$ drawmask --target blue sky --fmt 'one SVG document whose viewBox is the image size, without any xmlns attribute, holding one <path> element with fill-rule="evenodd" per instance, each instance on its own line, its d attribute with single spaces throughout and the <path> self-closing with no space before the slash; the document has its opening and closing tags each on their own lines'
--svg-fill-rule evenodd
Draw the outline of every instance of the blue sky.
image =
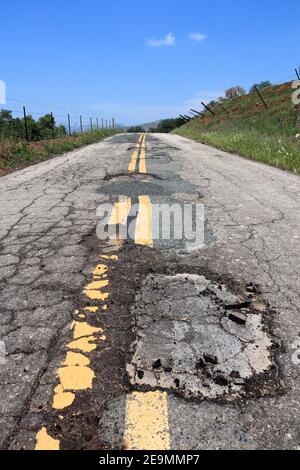
<svg viewBox="0 0 300 470">
<path fill-rule="evenodd" d="M 9 0 L 1 3 L 0 18 L 1 53 L 0 60 L 0 80 L 6 81 L 8 97 L 33 102 L 49 104 L 74 110 L 95 116 L 109 118 L 114 115 L 118 121 L 126 124 L 144 122 L 174 116 L 193 106 L 197 107 L 202 99 L 206 101 L 218 96 L 228 87 L 239 84 L 247 88 L 255 82 L 268 79 L 274 82 L 294 78 L 293 69 L 300 64 L 299 20 L 300 16 L 300 0 L 208 0 L 153 0 L 149 2 L 130 0 L 103 1 L 99 0 Z M 28 105 L 29 109 L 36 114 L 46 112 L 47 109 Z M 20 104 L 8 101 L 6 106 L 18 111 Z M 64 111 L 56 110 L 57 115 L 63 119 Z"/>
</svg>

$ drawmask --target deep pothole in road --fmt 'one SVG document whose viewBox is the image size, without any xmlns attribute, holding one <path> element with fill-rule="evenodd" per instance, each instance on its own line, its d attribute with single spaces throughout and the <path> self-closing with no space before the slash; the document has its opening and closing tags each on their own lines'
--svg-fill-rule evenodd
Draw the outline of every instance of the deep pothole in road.
<svg viewBox="0 0 300 470">
<path fill-rule="evenodd" d="M 235 400 L 240 397 L 253 397 L 264 396 L 279 392 L 281 384 L 275 358 L 279 347 L 278 342 L 271 334 L 268 318 L 270 314 L 267 304 L 258 297 L 249 300 L 248 295 L 244 298 L 229 291 L 227 287 L 197 274 L 178 274 L 169 276 L 160 274 L 148 276 L 143 283 L 132 309 L 135 326 L 136 340 L 131 348 L 132 358 L 126 367 L 132 385 L 138 388 L 154 389 L 158 388 L 176 393 L 186 398 Z"/>
</svg>

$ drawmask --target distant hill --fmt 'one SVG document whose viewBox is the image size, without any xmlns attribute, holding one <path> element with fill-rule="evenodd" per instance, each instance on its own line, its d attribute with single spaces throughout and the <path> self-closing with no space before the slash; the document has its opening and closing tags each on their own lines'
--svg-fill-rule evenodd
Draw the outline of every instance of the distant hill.
<svg viewBox="0 0 300 470">
<path fill-rule="evenodd" d="M 141 123 L 141 127 L 142 127 L 146 130 L 144 131 L 148 131 L 152 128 L 156 128 L 159 124 L 162 121 L 158 120 L 153 122 L 142 124 Z"/>
</svg>

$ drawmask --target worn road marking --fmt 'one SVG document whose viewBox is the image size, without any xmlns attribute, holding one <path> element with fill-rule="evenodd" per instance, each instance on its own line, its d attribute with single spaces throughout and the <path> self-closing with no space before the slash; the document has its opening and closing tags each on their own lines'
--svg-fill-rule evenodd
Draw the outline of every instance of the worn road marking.
<svg viewBox="0 0 300 470">
<path fill-rule="evenodd" d="M 140 148 L 140 144 L 143 137 L 144 136 L 141 136 L 138 142 L 132 155 L 131 160 L 129 164 L 128 170 L 130 173 L 134 173 L 135 172 L 137 160 Z"/>
<path fill-rule="evenodd" d="M 109 225 L 125 225 L 127 222 L 128 217 L 131 207 L 131 200 L 130 198 L 126 198 L 126 199 L 115 204 L 113 211 L 108 222 Z"/>
<path fill-rule="evenodd" d="M 152 223 L 153 213 L 151 201 L 148 196 L 139 196 L 139 207 L 137 216 L 136 220 L 135 239 L 135 243 L 139 245 L 150 246 L 152 248 L 153 244 Z"/>
<path fill-rule="evenodd" d="M 170 450 L 170 435 L 168 415 L 168 400 L 167 393 L 156 391 L 147 393 L 139 392 L 135 392 L 128 396 L 126 403 L 126 413 L 125 424 L 124 445 L 129 450 Z"/>
<path fill-rule="evenodd" d="M 140 161 L 140 170 L 138 170 L 142 173 L 146 173 L 145 154 L 145 144 L 146 134 L 142 134 L 139 139 L 131 158 L 128 169 L 129 173 L 133 173 L 136 171 L 136 167 L 139 153 L 141 150 L 141 159 L 143 154 L 143 160 L 144 162 L 141 167 L 141 163 Z M 142 168 L 143 171 L 141 171 L 141 168 Z"/>
<path fill-rule="evenodd" d="M 168 413 L 168 398 L 167 394 L 159 391 L 145 393 L 135 392 L 128 396 L 126 402 L 126 414 L 124 440 L 125 447 L 131 450 L 170 450 L 170 437 Z M 135 237 L 135 244 L 153 247 L 153 210 L 150 198 L 146 194 L 139 197 L 139 207 L 136 220 Z M 140 140 L 140 153 L 139 172 L 143 174 L 147 174 L 146 157 L 146 134 L 144 134 Z M 133 158 L 129 166 L 129 172 L 135 172 L 138 152 L 132 156 Z"/>
<path fill-rule="evenodd" d="M 37 443 L 36 444 L 35 450 L 40 451 L 48 450 L 51 451 L 56 451 L 60 450 L 60 444 L 59 440 L 54 439 L 48 434 L 47 430 L 44 426 L 37 434 L 36 439 Z"/>
<path fill-rule="evenodd" d="M 139 171 L 140 173 L 145 174 L 147 173 L 146 160 L 146 156 L 145 152 L 146 146 L 146 135 L 145 133 L 141 144 L 140 160 Z"/>
<path fill-rule="evenodd" d="M 74 312 L 75 321 L 70 325 L 73 332 L 73 340 L 66 345 L 67 352 L 65 360 L 59 368 L 57 372 L 59 382 L 54 391 L 52 407 L 56 410 L 63 410 L 70 407 L 74 403 L 76 396 L 76 392 L 92 389 L 95 374 L 91 366 L 91 361 L 87 355 L 96 349 L 100 341 L 106 341 L 106 337 L 102 328 L 93 326 L 87 322 L 85 312 L 93 313 L 97 313 L 100 309 L 107 310 L 107 304 L 88 306 Z M 93 280 L 87 284 L 83 292 L 86 297 L 93 300 L 102 301 L 108 298 L 110 294 L 102 290 L 109 285 L 108 274 L 108 266 L 102 263 L 97 265 L 93 272 Z M 59 450 L 60 446 L 60 441 L 54 439 L 49 435 L 46 427 L 44 427 L 36 434 L 36 450 Z M 119 258 L 116 256 L 104 256 L 100 258 L 114 261 Z"/>
</svg>

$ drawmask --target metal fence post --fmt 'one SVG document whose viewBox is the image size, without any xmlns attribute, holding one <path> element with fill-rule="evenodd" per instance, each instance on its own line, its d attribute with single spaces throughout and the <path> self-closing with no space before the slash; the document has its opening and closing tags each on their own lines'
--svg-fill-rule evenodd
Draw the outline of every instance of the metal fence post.
<svg viewBox="0 0 300 470">
<path fill-rule="evenodd" d="M 213 115 L 215 115 L 215 112 L 213 111 L 206 105 L 202 102 L 200 103 Z"/>
<path fill-rule="evenodd" d="M 70 114 L 68 114 L 68 122 L 69 136 L 71 136 L 71 125 Z"/>
<path fill-rule="evenodd" d="M 255 85 L 255 89 L 260 98 L 264 105 L 267 110 L 268 110 L 268 106 L 259 90 Z"/>
<path fill-rule="evenodd" d="M 51 125 L 52 135 L 52 139 L 56 138 L 55 137 L 54 130 L 54 121 L 53 114 L 51 111 Z"/>
<path fill-rule="evenodd" d="M 26 141 L 29 141 L 29 136 L 28 129 L 27 120 L 26 109 L 24 105 L 23 107 L 24 123 L 25 131 L 25 135 Z"/>
</svg>

